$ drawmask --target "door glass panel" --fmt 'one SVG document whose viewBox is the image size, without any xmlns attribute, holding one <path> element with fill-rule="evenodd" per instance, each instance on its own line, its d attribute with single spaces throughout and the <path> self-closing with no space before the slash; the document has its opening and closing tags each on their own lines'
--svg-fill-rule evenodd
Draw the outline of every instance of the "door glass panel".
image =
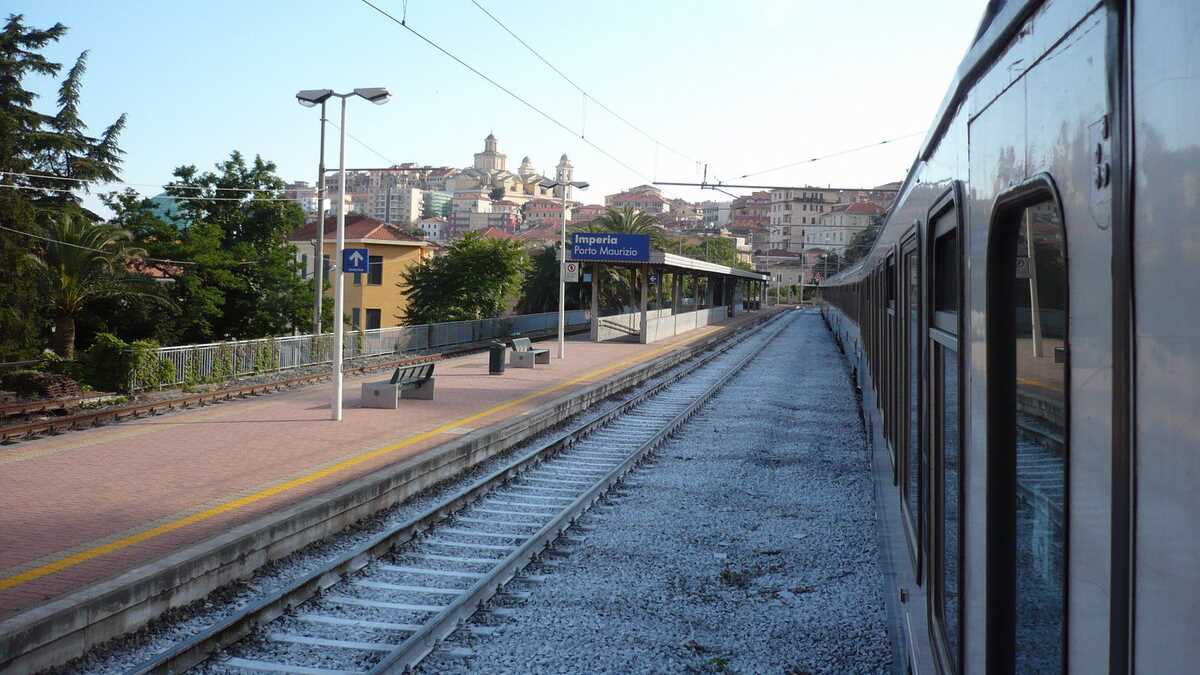
<svg viewBox="0 0 1200 675">
<path fill-rule="evenodd" d="M 921 522 L 920 495 L 921 455 L 920 432 L 920 377 L 919 349 L 920 301 L 920 279 L 916 251 L 906 255 L 905 264 L 907 301 L 906 354 L 907 366 L 907 449 L 905 459 L 907 476 L 905 494 L 914 534 L 918 534 L 917 525 Z"/>
<path fill-rule="evenodd" d="M 1067 286 L 1065 251 L 1061 224 L 1055 204 L 1048 200 L 1025 209 L 1018 226 L 1014 295 L 1016 386 L 1015 404 L 1017 481 L 1016 486 L 1015 556 L 1016 622 L 1015 639 L 1016 671 L 1023 673 L 1058 673 L 1063 667 L 1065 564 L 1065 502 Z"/>
<path fill-rule="evenodd" d="M 942 496 L 944 529 L 942 535 L 942 607 L 947 650 L 952 661 L 956 662 L 959 649 L 961 630 L 959 554 L 961 537 L 960 526 L 960 487 L 961 455 L 959 445 L 959 416 L 957 356 L 955 351 L 943 347 L 938 350 L 940 354 L 941 390 L 941 434 L 943 467 Z"/>
</svg>

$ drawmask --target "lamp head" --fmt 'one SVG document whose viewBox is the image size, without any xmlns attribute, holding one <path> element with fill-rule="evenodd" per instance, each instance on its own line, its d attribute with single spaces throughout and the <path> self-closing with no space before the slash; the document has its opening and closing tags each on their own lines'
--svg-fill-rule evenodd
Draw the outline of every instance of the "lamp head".
<svg viewBox="0 0 1200 675">
<path fill-rule="evenodd" d="M 356 88 L 354 91 L 355 94 L 377 105 L 381 105 L 387 102 L 390 98 L 390 94 L 386 88 L 380 87 L 372 87 L 370 88 Z"/>
<path fill-rule="evenodd" d="M 586 189 L 589 187 L 589 183 L 585 181 L 579 181 L 577 182 L 572 182 L 571 185 L 576 188 L 581 189 Z"/>
<path fill-rule="evenodd" d="M 333 95 L 333 91 L 329 89 L 316 89 L 314 90 L 303 90 L 297 93 L 296 98 L 299 103 L 307 107 L 313 107 L 325 101 Z"/>
<path fill-rule="evenodd" d="M 540 186 L 547 189 L 551 189 L 558 186 L 558 182 L 548 179 L 544 179 L 539 182 Z"/>
</svg>

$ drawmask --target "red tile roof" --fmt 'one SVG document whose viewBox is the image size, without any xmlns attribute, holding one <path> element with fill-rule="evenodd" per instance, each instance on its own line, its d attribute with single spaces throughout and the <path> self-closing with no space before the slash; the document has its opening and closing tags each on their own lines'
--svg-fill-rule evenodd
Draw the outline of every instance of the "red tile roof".
<svg viewBox="0 0 1200 675">
<path fill-rule="evenodd" d="M 849 215 L 863 215 L 878 216 L 883 214 L 885 210 L 876 204 L 869 202 L 857 202 L 848 206 L 845 211 Z"/>
<path fill-rule="evenodd" d="M 407 234 L 400 228 L 361 214 L 348 214 L 345 218 L 345 239 L 350 240 L 376 240 L 420 244 L 424 242 Z M 317 237 L 316 221 L 311 221 L 289 236 L 290 241 L 311 241 Z M 330 241 L 336 236 L 337 216 L 331 216 L 325 219 L 324 228 L 326 241 Z"/>
<path fill-rule="evenodd" d="M 494 227 L 488 227 L 480 232 L 482 238 L 499 239 L 513 239 L 514 237 L 509 233 Z"/>
</svg>

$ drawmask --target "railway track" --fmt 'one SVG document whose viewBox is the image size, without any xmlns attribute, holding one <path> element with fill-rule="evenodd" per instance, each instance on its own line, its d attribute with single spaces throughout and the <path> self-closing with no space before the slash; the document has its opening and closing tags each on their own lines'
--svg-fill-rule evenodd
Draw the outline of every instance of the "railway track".
<svg viewBox="0 0 1200 675">
<path fill-rule="evenodd" d="M 786 313 L 680 367 L 657 384 L 601 416 L 555 435 L 540 447 L 460 491 L 429 510 L 173 648 L 136 666 L 131 673 L 177 673 L 202 663 L 205 673 L 278 672 L 314 674 L 402 672 L 415 666 L 554 541 L 727 382 L 792 320 Z"/>
</svg>

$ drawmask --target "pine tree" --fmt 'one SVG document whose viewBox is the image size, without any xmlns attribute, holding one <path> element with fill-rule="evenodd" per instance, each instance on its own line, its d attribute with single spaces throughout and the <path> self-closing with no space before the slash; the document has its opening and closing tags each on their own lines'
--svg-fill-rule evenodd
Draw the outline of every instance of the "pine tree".
<svg viewBox="0 0 1200 675">
<path fill-rule="evenodd" d="M 86 126 L 79 116 L 79 103 L 88 52 L 81 53 L 61 84 L 54 115 L 35 110 L 36 94 L 23 86 L 28 76 L 58 76 L 63 66 L 48 60 L 38 52 L 64 36 L 68 29 L 60 23 L 44 30 L 27 26 L 22 15 L 10 15 L 0 30 L 0 225 L 7 229 L 0 230 L 0 360 L 31 357 L 41 349 L 50 331 L 52 315 L 28 254 L 45 253 L 45 242 L 35 236 L 46 236 L 38 222 L 56 222 L 61 215 L 88 215 L 79 206 L 79 198 L 72 190 L 87 190 L 89 183 L 117 179 L 122 155 L 118 142 L 125 123 L 123 114 L 97 137 L 88 136 Z"/>
</svg>

